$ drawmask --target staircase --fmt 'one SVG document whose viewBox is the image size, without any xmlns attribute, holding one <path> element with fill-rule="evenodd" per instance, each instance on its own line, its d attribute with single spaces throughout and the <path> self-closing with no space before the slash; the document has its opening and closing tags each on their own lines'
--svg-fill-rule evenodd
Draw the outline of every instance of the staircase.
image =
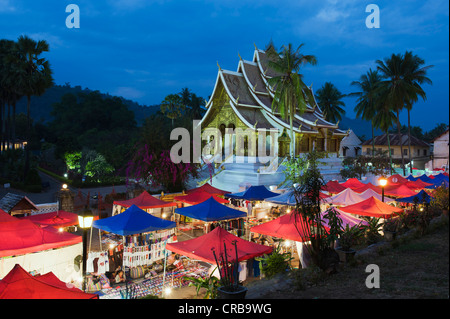
<svg viewBox="0 0 450 319">
<path fill-rule="evenodd" d="M 232 192 L 238 192 L 244 190 L 246 186 L 255 185 L 276 186 L 280 188 L 290 187 L 289 182 L 285 180 L 284 170 L 285 170 L 284 162 L 287 158 L 278 158 L 278 163 L 273 159 L 264 164 L 253 158 L 233 156 L 229 158 L 211 173 L 207 165 L 203 165 L 200 175 L 197 179 L 189 181 L 188 185 L 188 189 L 197 187 L 207 182 L 213 186 L 220 189 Z M 330 155 L 330 158 L 326 158 L 319 160 L 324 164 L 318 165 L 323 177 L 326 182 L 333 179 L 341 180 L 340 171 L 342 168 L 342 160 L 338 157 Z"/>
</svg>

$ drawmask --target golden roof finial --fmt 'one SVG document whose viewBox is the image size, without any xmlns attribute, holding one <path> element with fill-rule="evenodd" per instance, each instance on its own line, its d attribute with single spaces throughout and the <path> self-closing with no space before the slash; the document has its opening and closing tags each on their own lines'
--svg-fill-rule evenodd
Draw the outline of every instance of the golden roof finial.
<svg viewBox="0 0 450 319">
<path fill-rule="evenodd" d="M 318 119 L 316 119 L 314 123 L 314 125 L 316 125 L 318 121 Z"/>
<path fill-rule="evenodd" d="M 239 53 L 238 51 L 238 53 L 239 59 L 242 60 L 243 60 Z"/>
<path fill-rule="evenodd" d="M 219 69 L 220 72 L 222 70 L 217 60 L 217 65 Z"/>
<path fill-rule="evenodd" d="M 255 49 L 258 50 L 258 49 L 256 45 L 256 43 L 254 43 Z"/>
</svg>

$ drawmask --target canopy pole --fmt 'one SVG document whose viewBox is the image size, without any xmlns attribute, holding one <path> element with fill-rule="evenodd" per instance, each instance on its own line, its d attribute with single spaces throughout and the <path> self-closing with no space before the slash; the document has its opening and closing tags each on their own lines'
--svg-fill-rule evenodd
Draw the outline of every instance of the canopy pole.
<svg viewBox="0 0 450 319">
<path fill-rule="evenodd" d="M 165 294 L 165 284 L 166 270 L 167 254 L 166 246 L 167 244 L 167 239 L 164 243 L 164 266 L 163 275 L 162 292 L 162 296 L 166 295 Z"/>
<path fill-rule="evenodd" d="M 91 228 L 93 228 L 91 224 L 90 231 L 90 235 L 89 250 L 90 253 L 91 249 L 92 237 L 92 233 L 93 229 Z"/>
<path fill-rule="evenodd" d="M 99 237 L 100 251 L 102 251 L 102 243 L 101 234 L 101 230 L 99 229 L 98 228 L 99 232 Z"/>
</svg>

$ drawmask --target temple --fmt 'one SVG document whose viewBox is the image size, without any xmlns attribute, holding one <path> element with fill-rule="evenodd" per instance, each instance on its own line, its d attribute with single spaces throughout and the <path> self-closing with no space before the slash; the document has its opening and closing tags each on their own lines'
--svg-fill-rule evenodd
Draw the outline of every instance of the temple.
<svg viewBox="0 0 450 319">
<path fill-rule="evenodd" d="M 219 68 L 213 92 L 206 106 L 207 110 L 200 123 L 202 132 L 210 130 L 220 131 L 220 139 L 215 140 L 214 153 L 217 157 L 217 149 L 222 148 L 219 161 L 215 157 L 214 162 L 224 162 L 219 168 L 230 171 L 242 171 L 252 169 L 255 174 L 266 173 L 280 173 L 278 167 L 273 165 L 274 160 L 280 165 L 285 158 L 291 155 L 297 156 L 315 150 L 328 152 L 331 158 L 338 159 L 341 140 L 346 136 L 348 132 L 338 129 L 338 123 L 331 123 L 325 120 L 322 111 L 315 101 L 309 101 L 307 108 L 303 114 L 296 114 L 293 120 L 293 141 L 290 137 L 290 121 L 284 119 L 280 113 L 272 109 L 272 103 L 274 96 L 274 89 L 268 82 L 269 78 L 277 76 L 277 72 L 269 67 L 269 59 L 266 52 L 255 47 L 252 61 L 245 60 L 240 57 L 239 63 L 236 71 L 230 71 Z M 269 182 L 280 184 L 284 178 L 280 176 L 270 178 L 265 175 L 264 181 L 259 177 L 247 182 L 253 185 Z M 236 133 L 237 129 L 253 131 L 253 142 L 249 137 L 237 138 L 233 134 L 227 141 L 226 132 Z M 254 145 L 265 145 L 265 152 L 261 155 L 261 149 Z M 252 164 L 244 167 L 241 163 Z M 269 134 L 270 129 L 275 134 Z M 264 130 L 268 131 L 262 136 Z M 258 160 L 265 157 L 264 161 Z M 250 175 L 246 179 L 252 179 Z M 311 87 L 307 88 L 312 91 Z"/>
</svg>

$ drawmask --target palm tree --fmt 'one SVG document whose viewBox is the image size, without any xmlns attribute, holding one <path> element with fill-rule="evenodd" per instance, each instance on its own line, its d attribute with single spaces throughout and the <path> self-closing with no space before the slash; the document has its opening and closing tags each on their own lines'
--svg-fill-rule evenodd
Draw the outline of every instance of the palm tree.
<svg viewBox="0 0 450 319">
<path fill-rule="evenodd" d="M 205 100 L 201 97 L 198 96 L 194 93 L 192 93 L 191 98 L 191 115 L 192 119 L 200 119 L 202 118 L 205 111 L 203 108 L 206 104 Z"/>
<path fill-rule="evenodd" d="M 407 111 L 408 117 L 408 146 L 409 152 L 410 172 L 412 175 L 412 171 L 411 146 L 411 135 L 410 114 L 412 107 L 413 103 L 417 101 L 419 95 L 424 101 L 426 98 L 426 94 L 420 86 L 423 83 L 432 84 L 432 82 L 426 75 L 427 70 L 434 66 L 423 66 L 426 62 L 417 55 L 413 55 L 411 51 L 406 51 L 404 56 L 404 60 L 408 73 L 407 78 L 417 89 L 416 95 L 411 96 L 411 98 L 405 102 L 405 107 Z"/>
<path fill-rule="evenodd" d="M 0 43 L 0 119 L 1 148 L 5 150 L 15 138 L 15 125 L 15 121 L 11 119 L 11 105 L 14 104 L 13 117 L 15 117 L 15 101 L 19 98 L 15 95 L 16 89 L 11 86 L 16 82 L 12 80 L 12 72 L 14 65 L 9 62 L 12 56 L 15 44 L 14 41 L 2 39 Z M 6 107 L 8 107 L 8 111 L 6 113 Z"/>
<path fill-rule="evenodd" d="M 182 88 L 181 93 L 180 91 L 179 95 L 181 99 L 182 103 L 185 107 L 186 109 L 191 103 L 192 93 L 189 88 L 185 87 L 187 88 Z"/>
<path fill-rule="evenodd" d="M 385 104 L 381 105 L 375 113 L 372 122 L 374 126 L 382 130 L 386 134 L 388 146 L 388 150 L 390 162 L 390 173 L 392 176 L 392 154 L 390 145 L 390 141 L 389 130 L 397 119 L 393 110 Z"/>
<path fill-rule="evenodd" d="M 49 61 L 41 57 L 42 54 L 49 51 L 49 46 L 46 40 L 35 41 L 27 36 L 19 36 L 16 46 L 17 48 L 18 57 L 16 61 L 18 70 L 21 76 L 18 81 L 22 94 L 27 97 L 27 126 L 26 135 L 28 140 L 30 137 L 30 133 L 31 121 L 30 114 L 31 96 L 41 96 L 47 89 L 53 85 L 53 79 Z M 27 145 L 26 149 L 25 166 L 24 176 L 27 175 L 29 168 L 29 149 Z"/>
<path fill-rule="evenodd" d="M 279 111 L 286 121 L 289 117 L 290 124 L 291 152 L 292 155 L 294 142 L 293 125 L 293 119 L 296 114 L 302 114 L 306 109 L 308 103 L 314 101 L 314 98 L 311 89 L 302 81 L 303 75 L 299 74 L 300 68 L 306 64 L 316 65 L 317 61 L 316 57 L 312 55 L 305 55 L 300 52 L 304 44 L 300 44 L 296 50 L 294 50 L 291 43 L 281 49 L 278 53 L 273 47 L 267 51 L 269 59 L 269 67 L 279 74 L 268 79 L 269 83 L 275 91 L 272 106 L 272 110 Z"/>
<path fill-rule="evenodd" d="M 177 94 L 169 94 L 161 103 L 161 104 L 160 108 L 162 113 L 167 117 L 172 120 L 172 128 L 174 125 L 174 119 L 178 118 L 181 114 L 182 112 L 185 108 L 184 104 L 182 102 L 182 98 Z"/>
<path fill-rule="evenodd" d="M 350 93 L 349 96 L 358 96 L 357 103 L 354 109 L 356 113 L 356 117 L 368 121 L 370 121 L 372 130 L 372 157 L 375 153 L 374 128 L 374 122 L 373 120 L 379 106 L 380 101 L 379 97 L 376 93 L 377 87 L 381 79 L 379 73 L 375 70 L 370 69 L 367 73 L 362 75 L 358 81 L 354 81 L 350 84 L 357 87 L 361 90 L 358 92 Z"/>
<path fill-rule="evenodd" d="M 317 90 L 316 95 L 316 100 L 323 113 L 326 120 L 330 122 L 335 123 L 341 120 L 343 115 L 345 114 L 345 110 L 340 106 L 345 106 L 345 103 L 341 99 L 346 96 L 340 92 L 331 82 L 326 82 L 321 88 Z"/>
<path fill-rule="evenodd" d="M 392 54 L 390 58 L 385 58 L 384 61 L 376 60 L 377 68 L 381 73 L 383 79 L 380 83 L 380 93 L 385 104 L 389 105 L 396 114 L 397 118 L 396 120 L 398 136 L 400 142 L 402 161 L 403 175 L 406 175 L 401 134 L 401 128 L 399 116 L 400 112 L 405 106 L 406 104 L 417 100 L 418 96 L 423 92 L 417 82 L 411 80 L 411 68 L 414 63 L 409 62 L 411 59 L 408 52 L 405 56 L 401 54 Z"/>
</svg>

